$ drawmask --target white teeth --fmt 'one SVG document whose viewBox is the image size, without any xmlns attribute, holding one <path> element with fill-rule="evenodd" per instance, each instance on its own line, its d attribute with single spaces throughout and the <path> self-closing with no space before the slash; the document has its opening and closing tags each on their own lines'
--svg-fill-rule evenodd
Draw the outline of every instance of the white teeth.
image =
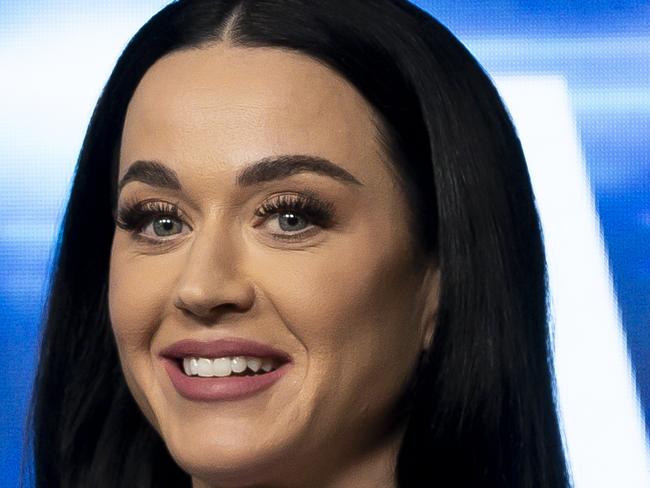
<svg viewBox="0 0 650 488">
<path fill-rule="evenodd" d="M 182 364 L 182 368 L 186 375 L 190 376 L 211 377 L 227 377 L 234 373 L 242 373 L 249 369 L 252 373 L 263 372 L 268 373 L 276 367 L 274 360 L 270 358 L 266 358 L 238 356 L 232 357 L 224 357 L 212 359 L 206 358 L 189 357 L 183 358 Z"/>
<path fill-rule="evenodd" d="M 261 369 L 266 372 L 270 372 L 273 367 L 273 363 L 272 360 L 268 358 L 264 358 L 262 361 L 261 365 Z"/>
<path fill-rule="evenodd" d="M 245 371 L 247 367 L 247 363 L 246 358 L 241 356 L 237 356 L 232 358 L 231 363 L 232 371 L 236 373 L 240 373 Z"/>
<path fill-rule="evenodd" d="M 225 357 L 223 358 L 218 358 L 213 360 L 213 372 L 215 376 L 222 377 L 229 376 L 232 371 L 230 358 Z"/>
<path fill-rule="evenodd" d="M 247 366 L 251 371 L 256 372 L 260 369 L 262 362 L 263 361 L 259 358 L 253 357 L 246 357 Z"/>
<path fill-rule="evenodd" d="M 198 361 L 198 375 L 202 377 L 208 377 L 213 375 L 212 361 L 209 359 L 200 358 Z"/>
<path fill-rule="evenodd" d="M 184 358 L 183 361 L 183 368 L 186 375 L 191 375 L 190 363 L 191 359 L 192 358 Z"/>
</svg>

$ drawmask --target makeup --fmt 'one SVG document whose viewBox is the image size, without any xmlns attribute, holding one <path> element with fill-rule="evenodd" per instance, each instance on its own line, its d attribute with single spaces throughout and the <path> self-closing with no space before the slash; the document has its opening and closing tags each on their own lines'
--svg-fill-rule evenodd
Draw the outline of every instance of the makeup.
<svg viewBox="0 0 650 488">
<path fill-rule="evenodd" d="M 391 486 L 377 481 L 377 472 L 390 465 L 399 437 L 393 430 L 393 411 L 419 358 L 429 314 L 425 306 L 437 288 L 426 278 L 430 262 L 416 250 L 408 223 L 409 201 L 384 158 L 372 109 L 354 87 L 324 65 L 283 50 L 233 47 L 220 44 L 208 48 L 177 52 L 163 58 L 147 71 L 130 101 L 121 139 L 118 181 L 122 181 L 109 270 L 109 313 L 122 367 L 132 395 L 151 424 L 156 427 L 175 462 L 196 480 L 206 478 L 206 486 L 314 486 L 340 469 L 341 486 Z M 381 467 L 361 479 L 346 469 L 365 456 Z"/>
<path fill-rule="evenodd" d="M 163 350 L 160 354 L 161 361 L 176 391 L 182 396 L 190 400 L 207 402 L 243 399 L 262 392 L 275 384 L 291 367 L 291 359 L 287 354 L 265 345 L 243 339 L 231 338 L 207 342 L 188 340 L 182 340 Z"/>
</svg>

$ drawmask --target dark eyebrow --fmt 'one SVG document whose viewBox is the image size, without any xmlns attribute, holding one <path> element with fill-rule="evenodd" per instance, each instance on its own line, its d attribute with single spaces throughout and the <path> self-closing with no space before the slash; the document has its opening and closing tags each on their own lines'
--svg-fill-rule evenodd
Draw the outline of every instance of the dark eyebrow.
<svg viewBox="0 0 650 488">
<path fill-rule="evenodd" d="M 318 157 L 305 155 L 285 155 L 281 156 L 264 158 L 240 170 L 235 180 L 238 186 L 247 186 L 284 178 L 302 172 L 311 172 L 331 177 L 345 183 L 364 186 L 361 182 L 346 170 L 326 159 Z M 157 161 L 138 160 L 131 165 L 118 184 L 118 195 L 126 184 L 132 181 L 138 181 L 152 186 L 174 190 L 181 190 L 181 184 L 176 172 Z"/>
<path fill-rule="evenodd" d="M 283 178 L 302 172 L 312 172 L 323 175 L 328 176 L 348 184 L 362 185 L 362 183 L 346 170 L 326 159 L 318 157 L 305 155 L 284 155 L 272 157 L 264 158 L 241 170 L 238 174 L 236 180 L 237 184 L 241 186 L 248 186 Z"/>
<path fill-rule="evenodd" d="M 152 161 L 138 160 L 129 167 L 126 173 L 119 182 L 117 192 L 118 195 L 126 184 L 132 181 L 138 181 L 152 186 L 174 190 L 181 190 L 181 185 L 179 179 L 175 172 L 160 162 Z"/>
</svg>

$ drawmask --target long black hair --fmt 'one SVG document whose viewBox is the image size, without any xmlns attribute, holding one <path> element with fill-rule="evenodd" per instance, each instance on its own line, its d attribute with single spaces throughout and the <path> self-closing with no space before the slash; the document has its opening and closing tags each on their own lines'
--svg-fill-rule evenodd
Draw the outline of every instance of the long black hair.
<svg viewBox="0 0 650 488">
<path fill-rule="evenodd" d="M 556 409 L 552 360 L 547 317 L 547 284 L 541 231 L 522 148 L 511 121 L 492 82 L 475 59 L 447 29 L 428 14 L 404 0 L 190 0 L 171 3 L 146 23 L 124 49 L 96 106 L 83 143 L 60 238 L 47 309 L 30 416 L 36 487 L 190 487 L 190 477 L 175 464 L 159 435 L 151 427 L 132 398 L 122 374 L 107 311 L 108 264 L 115 225 L 112 216 L 117 157 L 127 105 L 144 73 L 161 57 L 176 50 L 197 48 L 225 40 L 239 46 L 271 46 L 299 52 L 323 62 L 351 82 L 379 115 L 382 140 L 411 203 L 419 245 L 438 261 L 441 282 L 439 308 L 432 346 L 421 362 L 407 408 L 407 429 L 397 458 L 396 477 L 400 487 L 566 487 L 570 484 Z"/>
</svg>

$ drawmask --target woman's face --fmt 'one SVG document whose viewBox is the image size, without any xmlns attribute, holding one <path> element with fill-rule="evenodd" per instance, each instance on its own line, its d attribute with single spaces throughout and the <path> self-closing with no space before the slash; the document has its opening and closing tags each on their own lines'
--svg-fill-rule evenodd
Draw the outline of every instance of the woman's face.
<svg viewBox="0 0 650 488">
<path fill-rule="evenodd" d="M 327 67 L 306 56 L 272 48 L 237 48 L 220 44 L 197 50 L 178 51 L 161 59 L 148 70 L 130 102 L 123 131 L 119 168 L 118 225 L 112 247 L 109 300 L 111 320 L 126 381 L 142 411 L 160 434 L 177 463 L 197 480 L 226 486 L 277 479 L 323 479 L 324 471 L 362 460 L 392 438 L 388 428 L 392 410 L 431 335 L 431 318 L 437 303 L 437 273 L 418 253 L 409 230 L 407 201 L 382 153 L 370 106 L 351 85 Z"/>
</svg>

